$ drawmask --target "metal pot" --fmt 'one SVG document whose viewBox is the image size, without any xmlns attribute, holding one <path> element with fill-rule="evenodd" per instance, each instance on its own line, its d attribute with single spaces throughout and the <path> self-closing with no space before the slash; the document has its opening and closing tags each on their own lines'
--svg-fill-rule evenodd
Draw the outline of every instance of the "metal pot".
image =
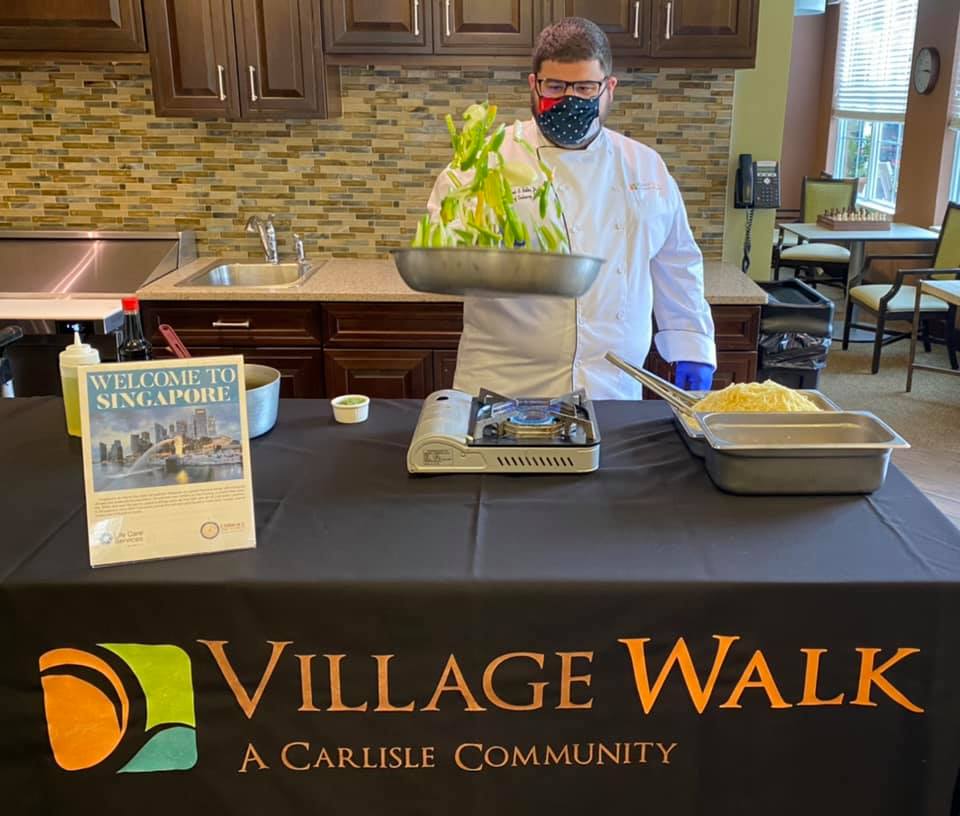
<svg viewBox="0 0 960 816">
<path fill-rule="evenodd" d="M 532 295 L 577 298 L 585 294 L 595 281 L 603 264 L 603 259 L 587 256 L 475 247 L 450 248 L 412 248 L 392 250 L 393 259 L 400 275 L 408 286 L 417 291 L 464 296 L 501 298 Z"/>
<path fill-rule="evenodd" d="M 269 432 L 277 421 L 281 373 L 272 367 L 255 364 L 244 364 L 244 373 L 246 392 L 248 424 L 248 438 L 255 438 Z"/>
</svg>

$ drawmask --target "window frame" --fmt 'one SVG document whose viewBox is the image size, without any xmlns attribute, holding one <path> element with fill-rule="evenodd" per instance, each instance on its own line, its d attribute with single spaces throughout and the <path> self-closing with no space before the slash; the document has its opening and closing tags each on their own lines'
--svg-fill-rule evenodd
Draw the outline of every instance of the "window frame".
<svg viewBox="0 0 960 816">
<path fill-rule="evenodd" d="M 865 179 L 862 192 L 858 187 L 857 206 L 892 215 L 896 208 L 896 194 L 899 190 L 899 176 L 903 145 L 904 129 L 903 123 L 892 120 L 876 120 L 864 118 L 858 119 L 834 116 L 836 139 L 833 161 L 833 168 L 835 177 L 851 177 L 854 169 L 845 167 L 845 152 L 851 123 L 871 124 L 869 139 L 870 143 L 870 153 L 865 175 L 855 177 Z M 879 179 L 880 157 L 884 125 L 896 124 L 899 130 L 898 155 L 894 184 L 896 189 L 892 203 L 877 197 Z"/>
<path fill-rule="evenodd" d="M 895 213 L 902 162 L 907 102 L 910 94 L 910 79 L 919 5 L 918 0 L 847 0 L 841 9 L 836 58 L 831 121 L 835 142 L 830 161 L 835 176 L 862 179 L 862 189 L 858 186 L 857 205 L 888 214 Z M 881 156 L 895 148 L 895 173 L 890 180 L 892 200 L 881 198 Z M 845 167 L 853 123 L 862 128 L 863 137 L 858 145 L 853 167 Z M 887 43 L 881 60 L 873 57 L 878 43 Z M 895 141 L 885 138 L 892 124 L 898 129 Z M 862 157 L 867 159 L 862 171 L 858 173 Z M 912 30 L 907 30 L 912 20 Z"/>
<path fill-rule="evenodd" d="M 948 200 L 954 202 L 960 202 L 960 132 L 952 127 L 949 131 L 952 136 L 954 142 L 952 151 L 953 155 L 952 161 L 952 165 L 948 190 Z"/>
</svg>

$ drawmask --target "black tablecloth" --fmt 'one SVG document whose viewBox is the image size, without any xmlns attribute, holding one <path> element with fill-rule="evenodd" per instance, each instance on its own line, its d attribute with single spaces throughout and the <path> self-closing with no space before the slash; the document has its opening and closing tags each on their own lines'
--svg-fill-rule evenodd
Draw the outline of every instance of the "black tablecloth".
<svg viewBox="0 0 960 816">
<path fill-rule="evenodd" d="M 586 476 L 408 476 L 404 460 L 420 404 L 375 401 L 365 425 L 337 425 L 326 401 L 284 401 L 278 427 L 252 444 L 258 539 L 257 550 L 93 570 L 88 568 L 79 442 L 65 436 L 59 400 L 0 400 L 0 463 L 3 467 L 0 597 L 2 620 L 0 779 L 13 813 L 221 813 L 490 813 L 573 812 L 587 806 L 693 814 L 948 814 L 960 757 L 960 533 L 893 467 L 882 490 L 869 497 L 736 497 L 719 492 L 682 444 L 662 404 L 598 403 L 602 468 Z M 37 660 L 64 647 L 98 655 L 113 667 L 130 700 L 129 721 L 116 751 L 89 769 L 64 771 L 52 756 Z M 177 645 L 189 658 L 196 717 L 197 764 L 189 770 L 117 773 L 158 727 L 136 673 L 101 644 Z M 79 679 L 104 685 L 92 667 L 71 669 Z M 381 745 L 408 751 L 379 755 Z"/>
</svg>

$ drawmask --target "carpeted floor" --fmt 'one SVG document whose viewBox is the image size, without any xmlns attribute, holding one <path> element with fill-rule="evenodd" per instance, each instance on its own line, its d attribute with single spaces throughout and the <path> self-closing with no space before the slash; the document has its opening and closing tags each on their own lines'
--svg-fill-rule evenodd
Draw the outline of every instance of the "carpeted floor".
<svg viewBox="0 0 960 816">
<path fill-rule="evenodd" d="M 960 378 L 931 372 L 915 371 L 912 392 L 905 391 L 909 343 L 904 341 L 886 347 L 883 352 L 880 371 L 876 376 L 869 374 L 873 343 L 853 343 L 845 353 L 837 340 L 829 353 L 827 367 L 821 374 L 820 389 L 844 409 L 868 410 L 876 414 L 911 443 L 912 449 L 894 452 L 894 461 L 917 485 L 934 504 L 960 528 Z M 929 355 L 918 348 L 917 362 L 941 366 L 948 365 L 945 347 L 935 345 Z M 835 325 L 838 338 L 843 326 Z"/>
<path fill-rule="evenodd" d="M 878 375 L 870 375 L 871 344 L 865 343 L 852 344 L 847 352 L 841 351 L 839 343 L 834 344 L 828 356 L 828 366 L 821 374 L 820 389 L 844 409 L 868 410 L 880 417 L 917 448 L 960 454 L 960 378 L 922 371 L 914 372 L 913 391 L 905 393 L 906 372 L 909 349 L 908 341 L 904 341 L 884 348 Z M 928 355 L 918 348 L 917 361 L 921 363 L 947 366 L 947 355 L 943 346 L 935 346 Z"/>
<path fill-rule="evenodd" d="M 894 462 L 909 476 L 934 504 L 960 527 L 960 378 L 931 372 L 915 371 L 911 393 L 905 392 L 909 342 L 905 340 L 884 348 L 879 373 L 871 376 L 872 333 L 855 331 L 852 336 L 867 342 L 852 342 L 848 351 L 841 351 L 843 311 L 843 292 L 837 288 L 821 286 L 818 290 L 835 302 L 834 330 L 835 340 L 829 353 L 827 367 L 821 374 L 819 388 L 843 409 L 872 411 L 912 444 L 910 449 L 894 452 Z M 929 355 L 918 346 L 917 362 L 945 367 L 948 363 L 946 349 L 935 344 Z M 861 323 L 873 323 L 869 316 L 857 313 L 854 321 Z M 908 324 L 893 324 L 890 328 L 909 331 Z"/>
</svg>

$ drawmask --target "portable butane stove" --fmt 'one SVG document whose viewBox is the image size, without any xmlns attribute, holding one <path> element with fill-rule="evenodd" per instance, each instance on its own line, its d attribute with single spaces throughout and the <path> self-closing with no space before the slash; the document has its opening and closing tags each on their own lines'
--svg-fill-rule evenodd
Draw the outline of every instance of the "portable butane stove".
<svg viewBox="0 0 960 816">
<path fill-rule="evenodd" d="M 432 393 L 425 401 L 406 457 L 410 473 L 492 472 L 503 473 L 584 473 L 596 470 L 599 464 L 599 436 L 592 405 L 582 390 L 557 398 L 509 398 L 482 389 L 478 398 L 458 390 L 443 390 Z"/>
</svg>

